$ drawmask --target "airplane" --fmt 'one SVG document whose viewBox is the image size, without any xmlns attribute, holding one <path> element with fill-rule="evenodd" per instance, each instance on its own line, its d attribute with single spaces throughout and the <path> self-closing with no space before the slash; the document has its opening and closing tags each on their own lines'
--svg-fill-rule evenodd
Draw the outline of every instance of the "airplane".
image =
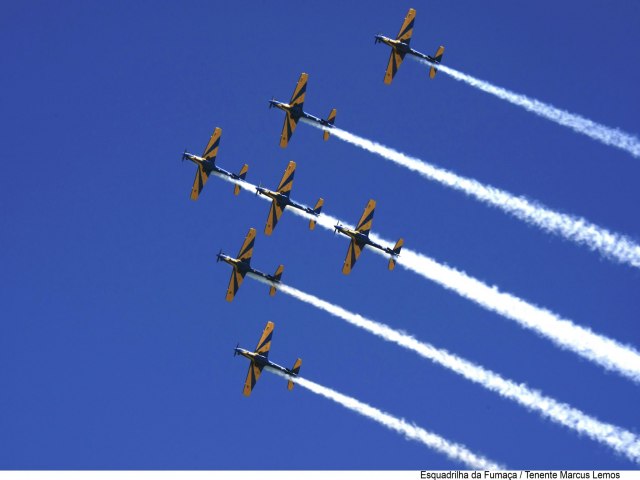
<svg viewBox="0 0 640 480">
<path fill-rule="evenodd" d="M 274 275 L 269 275 L 254 269 L 250 265 L 256 233 L 254 228 L 251 227 L 238 254 L 238 258 L 233 258 L 222 253 L 221 249 L 217 256 L 217 263 L 221 260 L 231 265 L 233 268 L 226 296 L 226 300 L 231 302 L 243 281 L 246 274 L 249 273 L 265 279 L 271 283 L 269 293 L 272 297 L 276 292 L 276 288 L 275 284 L 280 282 L 284 267 L 283 265 L 279 265 Z"/>
<path fill-rule="evenodd" d="M 325 127 L 333 127 L 336 115 L 336 108 L 332 109 L 327 120 L 316 117 L 303 111 L 303 105 L 305 97 L 308 77 L 308 73 L 302 73 L 294 91 L 289 104 L 278 101 L 272 98 L 269 102 L 269 108 L 275 107 L 285 111 L 286 116 L 281 135 L 280 144 L 282 148 L 286 147 L 295 129 L 300 118 L 305 118 Z M 329 132 L 325 130 L 322 135 L 326 142 L 329 138 Z"/>
<path fill-rule="evenodd" d="M 380 42 L 384 43 L 392 48 L 384 80 L 384 84 L 391 84 L 392 81 L 406 54 L 412 55 L 432 63 L 429 74 L 432 79 L 436 76 L 437 69 L 436 65 L 440 64 L 444 51 L 444 45 L 438 48 L 434 57 L 422 53 L 410 48 L 410 42 L 413 31 L 414 22 L 416 14 L 416 9 L 410 8 L 406 16 L 399 33 L 395 40 L 380 34 L 375 35 L 375 44 Z"/>
<path fill-rule="evenodd" d="M 371 199 L 366 206 L 364 212 L 359 221 L 355 230 L 352 230 L 341 225 L 339 223 L 334 226 L 334 233 L 339 232 L 347 236 L 351 239 L 348 251 L 343 266 L 342 273 L 346 275 L 350 273 L 360 254 L 366 245 L 376 248 L 390 255 L 388 269 L 393 270 L 396 262 L 395 260 L 400 253 L 403 243 L 402 237 L 397 241 L 393 249 L 381 246 L 369 239 L 369 234 L 372 224 L 374 211 L 376 204 L 375 200 Z"/>
<path fill-rule="evenodd" d="M 298 209 L 316 217 L 320 214 L 324 201 L 322 198 L 317 201 L 313 209 L 299 204 L 290 199 L 290 194 L 292 187 L 296 165 L 295 161 L 290 161 L 284 173 L 278 188 L 275 192 L 260 186 L 256 187 L 256 194 L 260 194 L 272 199 L 272 201 L 264 232 L 268 237 L 272 233 L 284 210 L 288 206 Z M 314 230 L 316 223 L 316 219 L 311 219 L 309 223 L 309 229 Z"/>
<path fill-rule="evenodd" d="M 237 181 L 245 179 L 248 169 L 248 164 L 244 165 L 238 174 L 234 174 L 216 166 L 215 162 L 219 146 L 221 134 L 221 128 L 216 127 L 201 157 L 189 153 L 185 150 L 182 156 L 182 160 L 189 160 L 195 163 L 198 167 L 191 193 L 191 200 L 197 200 L 210 174 L 213 174 L 222 177 L 224 176 Z M 240 191 L 240 186 L 236 183 L 234 190 L 234 195 L 238 195 Z"/>
<path fill-rule="evenodd" d="M 301 366 L 302 361 L 299 357 L 294 364 L 293 368 L 290 370 L 268 360 L 268 356 L 271 345 L 271 341 L 274 327 L 274 323 L 269 321 L 266 326 L 258 343 L 254 352 L 249 351 L 238 346 L 234 350 L 234 356 L 241 355 L 250 360 L 250 364 L 245 383 L 243 392 L 245 396 L 249 396 L 261 374 L 264 367 L 269 367 L 296 378 L 298 374 Z M 288 390 L 292 390 L 294 385 L 294 381 L 288 380 Z"/>
</svg>

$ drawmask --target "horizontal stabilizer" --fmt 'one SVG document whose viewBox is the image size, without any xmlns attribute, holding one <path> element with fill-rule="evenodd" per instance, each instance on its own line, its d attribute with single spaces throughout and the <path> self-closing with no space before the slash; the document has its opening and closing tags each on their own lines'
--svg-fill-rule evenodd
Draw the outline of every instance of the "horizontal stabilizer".
<svg viewBox="0 0 640 480">
<path fill-rule="evenodd" d="M 392 251 L 392 256 L 390 257 L 388 266 L 389 270 L 393 270 L 395 267 L 396 262 L 395 257 L 399 255 L 403 245 L 403 240 L 401 237 L 396 243 Z"/>
<path fill-rule="evenodd" d="M 248 170 L 248 165 L 244 164 L 238 175 L 238 176 L 241 180 L 245 180 Z M 234 187 L 234 195 L 236 195 L 237 196 L 240 192 L 240 186 L 236 184 Z"/>
<path fill-rule="evenodd" d="M 291 371 L 292 371 L 293 374 L 298 375 L 302 362 L 303 361 L 299 358 L 298 358 L 295 363 Z M 288 383 L 288 390 L 292 390 L 294 385 L 294 381 L 289 380 Z"/>
<path fill-rule="evenodd" d="M 284 267 L 283 265 L 280 265 L 277 269 L 275 273 L 273 279 L 274 277 L 275 282 L 280 282 L 281 280 L 282 275 Z M 274 296 L 276 292 L 276 288 L 274 284 L 270 287 L 269 294 L 270 296 Z"/>
<path fill-rule="evenodd" d="M 315 205 L 313 210 L 313 214 L 318 215 L 320 214 L 324 202 L 323 198 L 320 198 Z M 309 228 L 310 230 L 314 230 L 316 224 L 316 220 L 312 218 L 309 223 Z"/>
<path fill-rule="evenodd" d="M 337 112 L 335 108 L 333 109 L 332 109 L 327 120 L 327 124 L 334 125 L 335 120 Z M 324 130 L 326 131 L 323 132 L 323 136 L 324 142 L 328 140 L 330 135 L 329 131 Z"/>
<path fill-rule="evenodd" d="M 444 51 L 444 46 L 440 46 L 437 51 L 434 57 L 435 63 L 437 64 L 441 63 L 441 61 Z M 432 80 L 435 76 L 437 72 L 437 68 L 433 65 L 430 69 L 429 75 Z"/>
</svg>

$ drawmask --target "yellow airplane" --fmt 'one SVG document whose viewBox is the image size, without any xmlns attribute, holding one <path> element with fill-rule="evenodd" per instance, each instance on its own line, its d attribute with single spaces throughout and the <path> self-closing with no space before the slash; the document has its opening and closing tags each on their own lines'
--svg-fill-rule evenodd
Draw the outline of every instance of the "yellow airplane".
<svg viewBox="0 0 640 480">
<path fill-rule="evenodd" d="M 234 355 L 241 355 L 249 359 L 250 363 L 243 391 L 244 396 L 249 396 L 253 389 L 262 372 L 263 368 L 267 367 L 277 370 L 293 377 L 298 376 L 302 361 L 299 357 L 294 364 L 293 368 L 290 370 L 275 363 L 268 360 L 268 356 L 271 345 L 271 341 L 274 327 L 274 323 L 269 320 L 256 347 L 255 351 L 251 352 L 237 346 L 234 350 Z M 289 379 L 288 384 L 289 391 L 293 389 L 294 383 Z"/>
<path fill-rule="evenodd" d="M 201 157 L 189 153 L 185 150 L 182 156 L 182 160 L 189 160 L 196 164 L 198 168 L 191 193 L 191 200 L 197 200 L 208 178 L 211 174 L 221 177 L 227 177 L 233 180 L 239 181 L 244 180 L 248 171 L 248 164 L 244 165 L 238 174 L 234 174 L 216 166 L 215 162 L 219 146 L 221 134 L 221 128 L 217 127 L 214 131 Z M 240 191 L 240 186 L 236 184 L 234 190 L 234 195 L 238 195 Z"/>
<path fill-rule="evenodd" d="M 233 258 L 224 254 L 220 251 L 217 256 L 217 261 L 221 260 L 231 265 L 233 268 L 226 296 L 226 300 L 231 302 L 242 283 L 246 274 L 251 274 L 268 280 L 271 284 L 269 293 L 272 297 L 276 292 L 276 284 L 280 282 L 284 267 L 280 265 L 273 276 L 264 273 L 254 269 L 250 265 L 256 233 L 255 229 L 251 228 L 248 233 L 240 250 L 237 258 Z"/>
<path fill-rule="evenodd" d="M 343 226 L 338 223 L 334 227 L 336 233 L 339 232 L 347 236 L 351 239 L 348 251 L 343 266 L 342 273 L 346 275 L 350 273 L 364 247 L 368 245 L 389 254 L 390 258 L 388 266 L 389 270 L 393 270 L 395 266 L 397 256 L 399 255 L 403 244 L 403 239 L 401 238 L 397 241 L 393 249 L 388 247 L 384 247 L 376 243 L 369 239 L 369 234 L 372 224 L 373 216 L 376 205 L 375 201 L 371 199 L 366 206 L 364 212 L 359 221 L 355 230 L 350 229 Z"/>
<path fill-rule="evenodd" d="M 280 145 L 283 149 L 287 146 L 300 118 L 306 119 L 325 127 L 333 127 L 336 116 L 336 108 L 332 109 L 327 120 L 322 119 L 303 111 L 303 104 L 305 99 L 308 74 L 302 73 L 299 79 L 289 104 L 284 103 L 273 99 L 269 101 L 269 108 L 275 107 L 285 111 L 286 116 L 281 135 Z M 329 139 L 329 132 L 325 130 L 322 135 L 325 141 Z"/>
<path fill-rule="evenodd" d="M 313 209 L 297 203 L 290 199 L 290 193 L 292 188 L 296 165 L 295 161 L 290 161 L 286 169 L 279 185 L 275 192 L 260 186 L 256 187 L 256 193 L 260 194 L 272 199 L 272 202 L 264 232 L 268 237 L 272 233 L 284 210 L 287 206 L 298 209 L 316 217 L 320 214 L 324 201 L 322 198 L 317 201 Z M 310 230 L 314 230 L 316 223 L 316 219 L 311 219 L 309 223 Z"/>
<path fill-rule="evenodd" d="M 375 36 L 375 44 L 380 42 L 384 43 L 392 48 L 387 68 L 385 74 L 384 83 L 390 85 L 406 54 L 409 54 L 428 61 L 433 64 L 430 69 L 430 78 L 434 78 L 437 71 L 436 65 L 440 64 L 444 51 L 444 46 L 439 46 L 434 57 L 422 53 L 415 50 L 410 47 L 410 42 L 413 30 L 416 13 L 415 9 L 410 8 L 406 16 L 399 33 L 395 40 L 379 34 Z"/>
</svg>

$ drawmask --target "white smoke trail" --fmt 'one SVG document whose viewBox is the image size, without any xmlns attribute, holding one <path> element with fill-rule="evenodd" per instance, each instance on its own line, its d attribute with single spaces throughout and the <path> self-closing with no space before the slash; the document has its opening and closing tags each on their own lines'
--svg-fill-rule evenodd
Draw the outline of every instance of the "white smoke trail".
<svg viewBox="0 0 640 480">
<path fill-rule="evenodd" d="M 480 90 L 500 98 L 542 117 L 606 144 L 623 150 L 636 157 L 640 157 L 640 138 L 620 130 L 602 125 L 581 116 L 555 107 L 524 95 L 516 93 L 463 73 L 444 65 L 437 65 L 438 70 L 447 74 L 456 80 L 464 82 Z M 434 66 L 430 61 L 411 56 L 415 60 L 429 66 Z"/>
<path fill-rule="evenodd" d="M 329 130 L 331 134 L 345 141 L 403 166 L 443 185 L 460 191 L 485 203 L 498 208 L 528 223 L 582 245 L 600 253 L 609 259 L 640 268 L 640 246 L 626 236 L 611 232 L 582 218 L 554 211 L 536 202 L 531 201 L 522 196 L 518 197 L 507 192 L 481 183 L 475 180 L 459 176 L 447 170 L 433 166 L 419 159 L 409 156 L 373 141 L 358 136 L 344 130 L 334 127 Z M 315 123 L 306 121 L 307 124 L 324 129 Z"/>
<path fill-rule="evenodd" d="M 607 446 L 635 462 L 640 464 L 640 439 L 632 432 L 617 426 L 605 423 L 570 406 L 529 388 L 524 384 L 519 384 L 502 377 L 497 373 L 493 372 L 444 350 L 422 342 L 407 334 L 393 329 L 385 324 L 379 323 L 289 286 L 279 283 L 276 288 L 284 293 L 326 312 L 375 335 L 389 342 L 394 343 L 438 364 L 483 387 L 538 413 L 543 417 L 573 430 Z M 271 283 L 259 277 L 252 277 L 257 280 L 271 285 Z"/>
<path fill-rule="evenodd" d="M 516 322 L 522 327 L 529 329 L 548 339 L 561 348 L 569 350 L 609 370 L 624 376 L 640 384 L 640 352 L 631 346 L 622 344 L 563 318 L 551 311 L 535 305 L 511 294 L 500 291 L 497 287 L 488 285 L 460 271 L 437 262 L 429 257 L 405 248 L 397 259 L 398 265 L 442 286 L 479 305 L 484 308 Z M 336 223 L 348 224 L 326 214 L 322 214 L 316 218 L 317 224 L 331 231 Z M 370 236 L 372 240 L 383 245 L 391 245 L 391 242 L 372 233 Z M 310 215 L 295 209 L 290 210 L 296 214 L 305 218 L 312 218 Z M 386 253 L 374 248 L 368 250 L 388 258 Z"/>
<path fill-rule="evenodd" d="M 405 248 L 396 261 L 400 266 L 442 286 L 479 305 L 506 318 L 516 321 L 521 327 L 529 329 L 548 339 L 561 348 L 569 350 L 609 370 L 624 376 L 640 384 L 640 353 L 634 347 L 622 344 L 563 318 L 551 311 L 535 305 L 511 294 L 500 291 L 497 287 L 488 285 L 460 271 L 437 262 L 429 257 Z M 334 217 L 324 214 L 315 217 L 301 210 L 290 208 L 290 212 L 307 219 L 315 219 L 318 225 L 331 231 L 337 223 L 348 224 Z M 373 241 L 385 245 L 391 242 L 372 233 L 371 237 Z M 240 182 L 245 190 L 255 192 L 255 187 L 247 182 Z M 387 257 L 387 254 L 377 249 L 370 250 Z"/>
<path fill-rule="evenodd" d="M 227 182 L 232 184 L 237 185 L 242 189 L 249 192 L 256 194 L 256 186 L 244 180 L 234 179 L 218 172 L 212 171 L 211 174 Z"/>
<path fill-rule="evenodd" d="M 504 467 L 479 455 L 472 452 L 462 445 L 448 441 L 442 437 L 415 425 L 407 423 L 404 419 L 398 418 L 362 402 L 306 379 L 299 377 L 292 377 L 280 371 L 266 367 L 270 372 L 285 378 L 312 392 L 334 401 L 348 409 L 369 418 L 390 429 L 402 434 L 408 439 L 417 441 L 445 455 L 451 459 L 462 463 L 473 469 L 480 470 L 503 470 Z"/>
</svg>

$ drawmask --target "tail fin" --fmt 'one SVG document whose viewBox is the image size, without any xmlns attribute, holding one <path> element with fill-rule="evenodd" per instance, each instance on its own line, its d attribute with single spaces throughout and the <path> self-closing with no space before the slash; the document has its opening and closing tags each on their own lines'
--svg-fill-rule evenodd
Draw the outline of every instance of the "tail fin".
<svg viewBox="0 0 640 480">
<path fill-rule="evenodd" d="M 403 244 L 404 243 L 402 238 L 400 238 L 396 243 L 392 251 L 392 256 L 390 257 L 388 266 L 389 270 L 393 270 L 395 267 L 396 262 L 395 257 L 399 255 L 402 248 Z"/>
<path fill-rule="evenodd" d="M 284 267 L 283 265 L 280 265 L 277 269 L 273 277 L 276 282 L 280 282 L 282 275 Z M 270 296 L 274 296 L 276 292 L 276 288 L 273 284 L 270 288 L 269 293 Z"/>
<path fill-rule="evenodd" d="M 249 168 L 247 164 L 244 164 L 239 173 L 238 176 L 241 180 L 245 180 L 247 173 Z M 236 184 L 234 187 L 234 195 L 238 195 L 240 191 L 240 186 Z"/>
<path fill-rule="evenodd" d="M 319 198 L 317 202 L 314 207 L 313 212 L 315 215 L 319 215 L 323 206 L 324 202 L 323 198 Z M 311 219 L 309 223 L 309 228 L 310 230 L 314 230 L 316 224 L 316 220 L 315 219 Z"/>
<path fill-rule="evenodd" d="M 444 46 L 440 46 L 437 51 L 434 57 L 434 63 L 439 64 L 441 63 L 441 61 L 444 51 Z M 433 65 L 430 69 L 429 75 L 432 80 L 435 76 L 437 72 L 437 68 Z"/>
<path fill-rule="evenodd" d="M 327 121 L 330 125 L 334 125 L 335 120 L 336 116 L 336 108 L 332 109 L 327 120 Z M 328 131 L 324 131 L 323 133 L 323 137 L 324 141 L 328 140 L 330 135 Z"/>
<path fill-rule="evenodd" d="M 302 363 L 302 359 L 298 358 L 295 363 L 291 371 L 297 376 L 299 373 L 300 368 Z M 294 381 L 289 380 L 287 386 L 288 390 L 292 390 L 294 385 Z"/>
</svg>

